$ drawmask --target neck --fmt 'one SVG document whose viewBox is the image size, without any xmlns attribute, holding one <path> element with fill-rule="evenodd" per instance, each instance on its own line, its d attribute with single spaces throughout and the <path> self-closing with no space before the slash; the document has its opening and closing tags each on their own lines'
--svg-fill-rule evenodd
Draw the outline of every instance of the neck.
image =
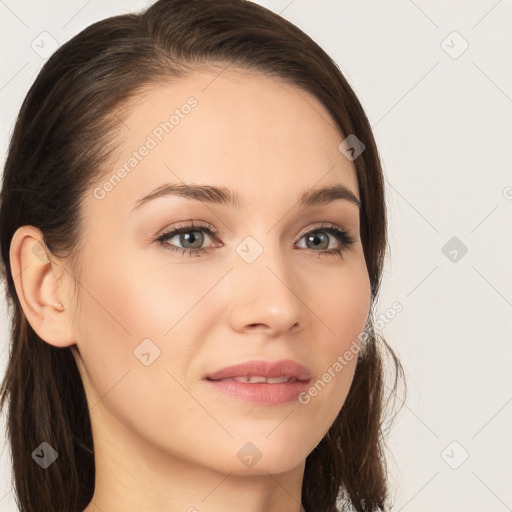
<svg viewBox="0 0 512 512">
<path fill-rule="evenodd" d="M 273 474 L 265 470 L 256 471 L 257 466 L 250 470 L 237 468 L 227 472 L 216 469 L 214 464 L 202 465 L 176 457 L 149 443 L 127 428 L 119 425 L 94 429 L 94 419 L 93 421 L 96 476 L 93 499 L 84 512 L 138 512 L 142 509 L 146 512 L 220 512 L 242 509 L 246 512 L 304 512 L 301 502 L 301 493 L 305 462 L 283 473 Z M 208 461 L 207 453 L 204 461 Z"/>
</svg>

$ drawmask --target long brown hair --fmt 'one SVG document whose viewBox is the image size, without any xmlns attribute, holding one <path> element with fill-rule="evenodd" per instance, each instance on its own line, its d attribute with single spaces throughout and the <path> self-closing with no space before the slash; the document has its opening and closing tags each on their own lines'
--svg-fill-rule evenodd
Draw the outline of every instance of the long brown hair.
<svg viewBox="0 0 512 512">
<path fill-rule="evenodd" d="M 95 472 L 93 439 L 86 396 L 71 348 L 57 348 L 40 339 L 25 317 L 16 293 L 9 258 L 9 248 L 14 233 L 20 226 L 31 225 L 41 229 L 44 244 L 56 258 L 67 258 L 76 277 L 80 276 L 81 202 L 89 189 L 101 176 L 114 146 L 110 143 L 132 99 L 148 84 L 176 80 L 199 67 L 233 66 L 280 78 L 318 98 L 334 120 L 342 138 L 354 133 L 366 148 L 355 161 L 361 203 L 360 233 L 371 285 L 372 307 L 368 320 L 364 352 L 359 353 L 353 382 L 343 407 L 324 438 L 307 458 L 301 497 L 308 512 L 335 512 L 337 499 L 359 511 L 385 510 L 388 505 L 388 485 L 384 452 L 386 407 L 404 373 L 399 361 L 384 339 L 374 331 L 374 307 L 379 289 L 387 242 L 383 176 L 376 145 L 366 116 L 358 100 L 334 61 L 307 35 L 285 19 L 248 0 L 159 0 L 143 12 L 116 16 L 92 24 L 63 45 L 47 60 L 24 100 L 15 125 L 4 170 L 0 210 L 0 243 L 8 307 L 12 310 L 11 343 L 7 369 L 0 391 L 0 410 L 9 396 L 7 427 L 12 456 L 15 495 L 22 512 L 82 512 L 93 496 Z M 31 453 L 43 440 L 58 448 L 59 462 L 44 471 L 31 460 Z M 386 368 L 391 368 L 392 382 L 386 393 Z"/>
</svg>

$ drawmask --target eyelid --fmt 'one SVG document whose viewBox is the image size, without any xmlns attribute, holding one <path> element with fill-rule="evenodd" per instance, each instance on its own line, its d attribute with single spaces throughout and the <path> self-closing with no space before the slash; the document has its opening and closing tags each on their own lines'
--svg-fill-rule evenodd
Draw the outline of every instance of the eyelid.
<svg viewBox="0 0 512 512">
<path fill-rule="evenodd" d="M 326 256 L 338 256 L 343 259 L 343 254 L 347 251 L 357 242 L 358 238 L 352 235 L 350 231 L 339 225 L 328 222 L 318 222 L 303 229 L 298 238 L 299 243 L 306 235 L 314 232 L 323 230 L 338 241 L 339 247 L 334 249 L 326 249 L 318 251 L 313 249 L 305 248 L 307 253 L 313 254 L 317 253 L 319 257 Z M 194 221 L 185 221 L 185 223 L 175 225 L 165 230 L 162 234 L 157 237 L 155 241 L 166 250 L 177 251 L 190 256 L 194 254 L 199 256 L 208 254 L 208 249 L 214 246 L 204 248 L 192 249 L 180 247 L 173 244 L 168 244 L 167 241 L 184 232 L 189 232 L 197 230 L 205 232 L 214 240 L 218 230 L 208 223 L 200 224 L 195 224 Z M 219 248 L 218 242 L 213 241 Z M 220 247 L 224 246 L 222 241 Z"/>
<path fill-rule="evenodd" d="M 205 221 L 195 221 L 192 220 L 188 221 L 183 221 L 171 227 L 166 228 L 157 234 L 154 238 L 160 238 L 165 235 L 181 229 L 203 229 L 207 231 L 210 231 L 212 236 L 217 235 L 219 230 L 209 223 Z M 344 226 L 329 222 L 322 222 L 320 221 L 309 225 L 301 230 L 298 236 L 300 238 L 312 231 L 318 229 L 327 228 L 340 229 L 344 231 L 348 234 L 350 234 L 350 230 L 345 228 Z"/>
<path fill-rule="evenodd" d="M 158 233 L 155 237 L 157 239 L 163 236 L 173 232 L 182 229 L 186 229 L 191 231 L 195 229 L 202 229 L 208 231 L 210 231 L 212 235 L 217 235 L 218 231 L 215 227 L 207 222 L 203 221 L 198 221 L 188 220 L 186 221 L 182 221 L 177 224 L 165 228 Z"/>
<path fill-rule="evenodd" d="M 348 230 L 341 226 L 340 225 L 328 222 L 317 222 L 311 225 L 310 225 L 302 230 L 299 234 L 299 238 L 301 238 L 305 235 L 312 231 L 329 228 L 338 229 L 342 229 L 342 230 L 347 232 L 348 234 Z"/>
</svg>

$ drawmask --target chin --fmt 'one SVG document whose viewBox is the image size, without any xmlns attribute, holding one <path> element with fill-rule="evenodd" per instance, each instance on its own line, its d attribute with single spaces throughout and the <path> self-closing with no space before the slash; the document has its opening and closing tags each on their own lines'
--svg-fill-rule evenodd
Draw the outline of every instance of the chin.
<svg viewBox="0 0 512 512">
<path fill-rule="evenodd" d="M 285 442 L 277 436 L 274 440 L 267 439 L 263 436 L 259 438 L 257 436 L 251 437 L 249 436 L 245 442 L 239 446 L 237 445 L 234 459 L 230 457 L 229 464 L 229 471 L 234 470 L 234 474 L 241 475 L 260 475 L 286 473 L 300 466 L 302 467 L 309 452 L 304 447 L 302 442 Z"/>
<path fill-rule="evenodd" d="M 237 460 L 237 466 L 235 470 L 232 466 L 227 470 L 233 475 L 238 476 L 268 476 L 269 473 L 274 475 L 287 473 L 299 468 L 302 472 L 306 457 L 297 459 L 297 457 L 281 458 L 275 458 L 263 457 L 251 467 L 244 467 L 244 465 Z"/>
</svg>

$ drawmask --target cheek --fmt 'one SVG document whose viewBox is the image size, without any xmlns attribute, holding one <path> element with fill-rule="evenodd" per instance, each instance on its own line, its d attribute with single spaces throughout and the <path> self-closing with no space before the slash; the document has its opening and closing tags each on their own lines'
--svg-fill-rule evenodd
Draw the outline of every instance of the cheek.
<svg viewBox="0 0 512 512">
<path fill-rule="evenodd" d="M 82 306 L 79 312 L 77 343 L 82 358 L 87 369 L 87 375 L 95 392 L 100 396 L 108 392 L 128 372 L 133 372 L 145 367 L 133 352 L 145 339 L 154 340 L 156 348 L 161 345 L 160 339 L 172 320 L 172 315 L 164 315 L 158 308 L 150 289 L 144 285 L 146 278 L 144 273 L 133 273 L 133 265 L 128 266 L 124 260 L 109 247 L 105 252 L 110 255 L 108 262 L 92 253 L 88 257 L 87 272 L 82 281 Z M 156 355 L 154 346 L 152 355 Z"/>
<path fill-rule="evenodd" d="M 352 384 L 360 345 L 360 336 L 364 331 L 369 313 L 371 290 L 367 271 L 364 263 L 348 266 L 338 274 L 336 280 L 320 280 L 323 284 L 322 288 L 312 300 L 315 307 L 314 311 L 324 329 L 325 336 L 319 338 L 310 349 L 310 360 L 319 362 L 316 366 L 317 372 L 305 397 L 301 403 L 313 408 L 322 425 L 328 427 L 336 417 L 344 402 Z"/>
<path fill-rule="evenodd" d="M 316 293 L 310 296 L 314 307 L 313 311 L 317 317 L 326 328 L 327 340 L 323 353 L 332 355 L 340 351 L 346 350 L 354 339 L 358 340 L 358 335 L 362 333 L 365 327 L 369 312 L 371 293 L 369 278 L 364 262 L 356 262 L 351 265 L 347 265 L 334 275 L 324 279 L 320 276 L 315 289 L 313 283 L 308 284 L 311 290 L 316 289 Z"/>
<path fill-rule="evenodd" d="M 172 274 L 168 268 L 154 268 L 136 254 L 127 252 L 111 258 L 108 262 L 92 259 L 88 266 L 85 287 L 90 293 L 84 293 L 84 300 L 89 306 L 80 315 L 91 329 L 102 338 L 106 336 L 112 339 L 114 347 L 116 339 L 123 350 L 133 348 L 145 338 L 166 340 L 165 335 L 175 327 L 179 330 L 179 323 L 188 310 L 199 300 L 207 285 L 201 287 L 190 282 L 190 275 L 185 276 L 177 268 Z M 95 318 L 94 325 L 89 321 L 91 317 Z M 92 340 L 96 338 L 85 337 Z"/>
<path fill-rule="evenodd" d="M 203 281 L 195 283 L 191 275 L 176 271 L 171 274 L 170 269 L 148 265 L 148 261 L 137 260 L 137 255 L 132 252 L 115 251 L 110 245 L 107 251 L 92 252 L 87 257 L 87 271 L 82 280 L 82 307 L 79 313 L 77 344 L 93 389 L 100 396 L 108 392 L 122 377 L 125 387 L 128 380 L 137 379 L 141 383 L 145 382 L 150 389 L 166 392 L 178 386 L 164 369 L 170 369 L 179 381 L 183 380 L 181 373 L 188 365 L 196 350 L 191 342 L 197 337 L 198 323 L 193 321 L 199 315 L 205 323 L 207 314 L 201 306 L 200 299 L 215 281 L 216 276 L 210 276 L 211 283 Z M 130 390 L 133 399 L 137 398 L 144 402 L 148 399 L 140 387 Z M 111 255 L 107 261 L 99 255 L 106 253 Z M 123 379 L 129 371 L 129 379 Z"/>
<path fill-rule="evenodd" d="M 77 343 L 83 363 L 81 370 L 91 407 L 91 419 L 102 424 L 114 418 L 130 432 L 152 435 L 162 434 L 162 426 L 177 424 L 190 425 L 190 418 L 198 415 L 190 396 L 177 382 L 183 382 L 183 376 L 179 371 L 186 366 L 192 352 L 186 348 L 188 337 L 183 331 L 183 324 L 178 323 L 188 309 L 186 301 L 177 297 L 183 287 L 166 286 L 162 281 L 152 282 L 148 273 L 132 273 L 118 260 L 114 269 L 91 259 L 83 285 L 90 293 L 84 292 L 77 336 Z M 112 432 L 117 428 L 112 424 Z M 176 324 L 175 328 L 165 335 Z"/>
</svg>

